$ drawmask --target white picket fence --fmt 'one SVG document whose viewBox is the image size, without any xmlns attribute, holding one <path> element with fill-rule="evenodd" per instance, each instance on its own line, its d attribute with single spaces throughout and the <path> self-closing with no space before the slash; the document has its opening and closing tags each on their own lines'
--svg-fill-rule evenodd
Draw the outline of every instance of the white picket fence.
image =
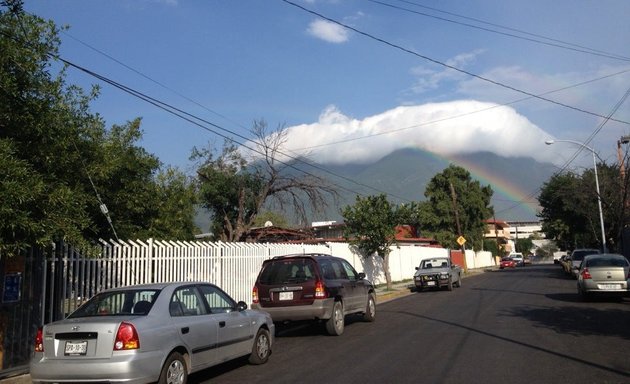
<svg viewBox="0 0 630 384">
<path fill-rule="evenodd" d="M 103 242 L 101 255 L 88 256 L 69 246 L 56 253 L 56 257 L 49 259 L 47 271 L 51 275 L 44 281 L 57 282 L 48 289 L 56 291 L 55 296 L 64 298 L 63 313 L 67 314 L 92 295 L 104 289 L 128 285 L 180 281 L 207 281 L 219 285 L 235 299 L 251 303 L 251 290 L 263 261 L 274 256 L 287 254 L 320 253 L 331 254 L 346 259 L 360 272 L 365 272 L 368 278 L 376 284 L 385 283 L 382 259 L 377 256 L 365 258 L 354 252 L 348 243 L 304 244 L 277 244 L 170 241 L 159 241 L 150 239 L 146 241 L 117 241 Z M 425 258 L 449 255 L 449 249 L 402 245 L 392 247 L 389 264 L 392 281 L 401 281 L 412 278 L 415 268 Z M 488 252 L 475 253 L 467 250 L 466 257 L 469 268 L 478 268 L 493 265 L 494 261 Z"/>
</svg>

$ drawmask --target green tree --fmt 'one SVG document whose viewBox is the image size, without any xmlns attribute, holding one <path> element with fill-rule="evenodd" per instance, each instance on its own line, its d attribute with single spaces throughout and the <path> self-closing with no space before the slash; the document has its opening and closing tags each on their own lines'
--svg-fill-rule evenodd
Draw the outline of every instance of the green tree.
<svg viewBox="0 0 630 384">
<path fill-rule="evenodd" d="M 385 195 L 383 194 L 376 196 L 369 196 L 362 198 L 357 195 L 354 206 L 347 206 L 342 210 L 342 214 L 345 224 L 344 235 L 353 246 L 357 247 L 366 258 L 376 254 L 383 259 L 383 266 L 386 278 L 387 288 L 391 290 L 391 277 L 389 269 L 389 259 L 390 247 L 396 242 L 395 235 L 395 228 L 398 223 L 398 218 L 397 207 L 388 201 Z"/>
<path fill-rule="evenodd" d="M 281 212 L 288 208 L 302 221 L 307 221 L 307 206 L 316 212 L 327 205 L 327 197 L 337 198 L 336 188 L 323 179 L 311 173 L 305 173 L 288 163 L 282 151 L 286 138 L 287 132 L 285 127 L 281 126 L 270 132 L 265 121 L 254 121 L 252 129 L 253 140 L 248 145 L 250 149 L 248 154 L 243 153 L 247 148 L 237 146 L 229 140 L 225 142 L 221 153 L 217 154 L 212 148 L 204 149 L 194 149 L 191 158 L 200 162 L 197 172 L 202 206 L 212 213 L 212 231 L 221 241 L 239 241 L 255 223 L 258 216 L 268 206 L 277 207 Z"/>
<path fill-rule="evenodd" d="M 542 220 L 542 230 L 548 239 L 553 239 L 561 249 L 569 250 L 580 247 L 601 248 L 601 228 L 594 170 L 587 169 L 580 174 L 569 172 L 553 175 L 542 187 L 538 199 L 541 209 L 539 216 Z M 616 245 L 614 240 L 620 238 L 623 227 L 625 207 L 618 167 L 599 162 L 597 169 L 599 181 L 606 239 L 609 250 L 614 250 Z"/>
<path fill-rule="evenodd" d="M 112 238 L 113 230 L 100 208 L 105 203 L 121 236 L 130 237 L 159 234 L 165 236 L 190 231 L 193 215 L 178 222 L 172 219 L 172 212 L 161 211 L 164 195 L 159 192 L 169 188 L 172 180 L 174 189 L 166 194 L 174 194 L 179 186 L 173 177 L 158 181 L 160 162 L 137 145 L 141 135 L 139 118 L 123 126 L 115 126 L 108 132 L 100 115 L 89 112 L 89 104 L 99 94 L 96 87 L 86 94 L 82 89 L 65 83 L 66 68 L 56 62 L 59 46 L 59 31 L 55 25 L 38 17 L 20 12 L 22 2 L 10 1 L 0 8 L 0 113 L 0 213 L 0 251 L 16 252 L 29 246 L 45 245 L 61 240 L 77 245 L 85 245 L 100 238 Z M 151 231 L 151 222 L 169 222 L 176 227 L 162 225 L 160 230 Z M 195 201 L 185 202 L 180 198 L 182 212 L 191 213 L 187 208 Z"/>
<path fill-rule="evenodd" d="M 522 238 L 516 239 L 515 246 L 515 251 L 523 253 L 525 255 L 530 254 L 531 250 L 535 247 L 534 246 L 532 239 L 528 237 L 529 238 Z"/>
<path fill-rule="evenodd" d="M 489 204 L 493 193 L 491 186 L 481 186 L 479 182 L 472 180 L 469 172 L 462 167 L 451 165 L 442 172 L 438 174 L 431 179 L 425 192 L 427 203 L 422 206 L 424 210 L 422 228 L 425 235 L 432 236 L 444 246 L 452 248 L 459 248 L 456 240 L 461 234 L 475 250 L 481 249 L 486 226 L 485 221 L 493 216 L 493 207 Z"/>
<path fill-rule="evenodd" d="M 163 170 L 158 158 L 141 147 L 136 143 L 142 138 L 141 119 L 138 118 L 123 125 L 113 125 L 103 136 L 100 149 L 94 157 L 94 161 L 89 172 L 98 188 L 99 193 L 109 210 L 119 238 L 151 238 L 188 240 L 193 238 L 196 230 L 193 223 L 196 199 L 195 183 L 174 167 Z M 91 211 L 98 228 L 107 228 L 106 217 L 96 211 Z"/>
<path fill-rule="evenodd" d="M 540 247 L 536 249 L 536 256 L 540 257 L 540 258 L 549 260 L 553 260 L 554 253 L 558 251 L 558 247 L 552 242 L 547 242 L 549 243 L 545 243 Z"/>
</svg>

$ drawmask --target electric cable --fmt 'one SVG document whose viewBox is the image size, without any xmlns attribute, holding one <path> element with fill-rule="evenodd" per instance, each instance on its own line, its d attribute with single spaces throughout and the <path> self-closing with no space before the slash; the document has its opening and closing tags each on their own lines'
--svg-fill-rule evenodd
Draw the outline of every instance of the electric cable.
<svg viewBox="0 0 630 384">
<path fill-rule="evenodd" d="M 280 0 L 286 3 L 318 17 L 352 31 L 358 34 L 383 44 L 441 66 L 483 81 L 512 91 L 572 110 L 600 118 L 606 118 L 606 116 L 590 111 L 541 96 L 532 93 L 469 71 L 457 67 L 422 54 L 369 33 L 361 30 L 300 5 L 288 0 Z M 629 125 L 630 122 L 614 119 L 609 120 Z"/>
<path fill-rule="evenodd" d="M 487 22 L 477 19 L 467 17 L 425 6 L 408 1 L 398 0 L 405 3 L 432 10 L 479 22 L 508 30 L 517 32 L 551 41 L 552 42 L 546 42 L 538 39 L 521 36 L 511 33 L 507 33 L 467 23 L 460 22 L 453 20 L 417 11 L 376 0 L 366 0 L 373 3 L 399 10 L 439 20 L 489 32 L 527 41 L 554 47 L 607 58 L 629 62 L 630 58 L 615 54 L 608 53 L 571 43 L 567 43 L 556 39 L 553 39 L 519 30 Z"/>
</svg>

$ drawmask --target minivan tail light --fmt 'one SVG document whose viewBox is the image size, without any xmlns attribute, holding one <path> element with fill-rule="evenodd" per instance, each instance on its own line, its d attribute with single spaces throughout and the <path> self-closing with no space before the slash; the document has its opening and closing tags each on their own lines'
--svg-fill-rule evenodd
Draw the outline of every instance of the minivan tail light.
<svg viewBox="0 0 630 384">
<path fill-rule="evenodd" d="M 321 280 L 317 280 L 315 284 L 315 298 L 318 299 L 323 299 L 327 297 L 327 294 L 326 289 L 324 284 Z"/>
<path fill-rule="evenodd" d="M 252 292 L 252 303 L 259 303 L 258 288 L 255 286 L 254 285 Z"/>
<path fill-rule="evenodd" d="M 139 349 L 140 346 L 138 334 L 134 326 L 131 323 L 123 322 L 119 326 L 114 345 L 114 350 L 126 350 Z"/>
<path fill-rule="evenodd" d="M 588 269 L 589 268 L 585 268 L 581 271 L 581 275 L 583 279 L 592 279 L 592 277 Z"/>
<path fill-rule="evenodd" d="M 35 343 L 35 352 L 44 352 L 43 335 L 43 328 L 39 327 L 36 334 Z"/>
</svg>

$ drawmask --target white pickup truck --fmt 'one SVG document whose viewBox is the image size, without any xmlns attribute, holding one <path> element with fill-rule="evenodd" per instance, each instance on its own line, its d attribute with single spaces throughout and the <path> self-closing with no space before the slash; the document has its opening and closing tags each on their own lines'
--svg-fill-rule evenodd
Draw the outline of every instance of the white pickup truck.
<svg viewBox="0 0 630 384">
<path fill-rule="evenodd" d="M 422 261 L 419 267 L 416 267 L 416 271 L 414 275 L 414 283 L 417 291 L 419 292 L 425 289 L 440 289 L 445 288 L 450 291 L 452 290 L 454 286 L 461 287 L 462 268 L 458 265 L 452 264 L 450 258 L 446 257 L 441 258 L 436 258 L 426 259 Z"/>
</svg>

